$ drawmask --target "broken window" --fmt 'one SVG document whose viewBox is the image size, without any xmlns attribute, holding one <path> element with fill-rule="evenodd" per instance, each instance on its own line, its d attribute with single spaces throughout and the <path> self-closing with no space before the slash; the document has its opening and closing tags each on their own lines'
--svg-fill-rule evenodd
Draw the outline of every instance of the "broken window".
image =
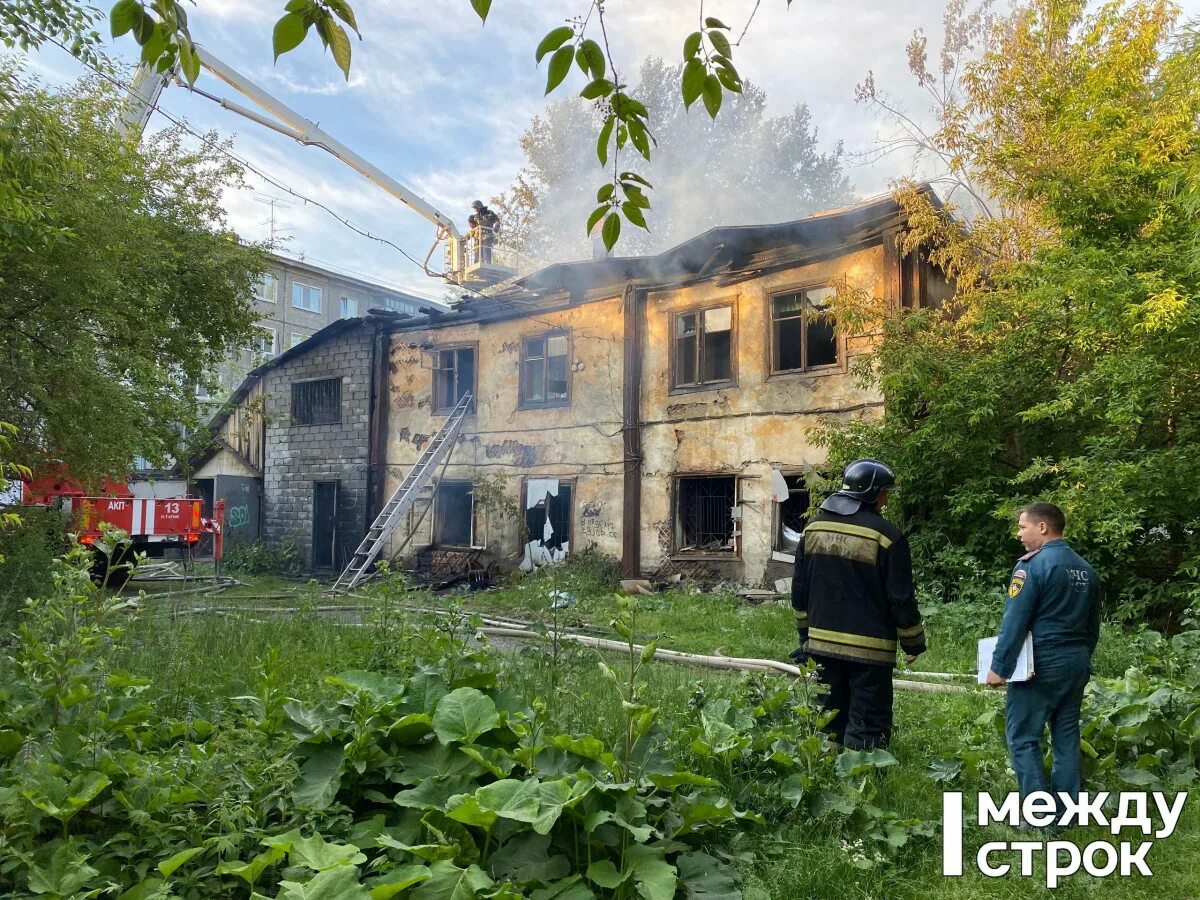
<svg viewBox="0 0 1200 900">
<path fill-rule="evenodd" d="M 838 346 L 834 318 L 827 308 L 835 293 L 832 287 L 820 287 L 772 297 L 773 356 L 772 371 L 776 373 L 809 370 L 838 364 Z"/>
<path fill-rule="evenodd" d="M 530 479 L 526 484 L 526 518 L 527 540 L 522 568 L 528 570 L 536 566 L 560 561 L 569 553 L 572 515 L 573 484 L 555 479 Z"/>
<path fill-rule="evenodd" d="M 773 550 L 791 554 L 795 552 L 803 530 L 807 522 L 807 514 L 810 507 L 810 496 L 803 475 L 782 475 L 787 491 L 786 498 L 776 500 L 776 525 Z"/>
<path fill-rule="evenodd" d="M 736 535 L 733 509 L 736 505 L 736 479 L 732 476 L 682 477 L 676 480 L 676 547 L 678 552 L 718 553 L 736 550 Z"/>
<path fill-rule="evenodd" d="M 292 418 L 295 425 L 316 425 L 335 424 L 340 422 L 341 386 L 341 378 L 325 379 L 292 383 Z"/>
<path fill-rule="evenodd" d="M 433 539 L 436 546 L 473 546 L 474 497 L 471 482 L 453 481 L 443 481 L 438 485 L 436 494 Z"/>
<path fill-rule="evenodd" d="M 522 343 L 521 378 L 521 406 L 541 406 L 560 405 L 569 402 L 568 364 L 569 352 L 569 340 L 567 334 L 553 334 L 524 339 Z"/>
<path fill-rule="evenodd" d="M 732 381 L 732 338 L 733 310 L 730 305 L 710 309 L 685 313 L 676 316 L 674 322 L 674 367 L 673 388 L 693 387 Z"/>
<path fill-rule="evenodd" d="M 458 403 L 465 395 L 474 391 L 475 377 L 475 349 L 470 347 L 441 349 L 435 352 L 436 366 L 434 373 L 434 413 L 447 413 L 453 410 Z"/>
</svg>

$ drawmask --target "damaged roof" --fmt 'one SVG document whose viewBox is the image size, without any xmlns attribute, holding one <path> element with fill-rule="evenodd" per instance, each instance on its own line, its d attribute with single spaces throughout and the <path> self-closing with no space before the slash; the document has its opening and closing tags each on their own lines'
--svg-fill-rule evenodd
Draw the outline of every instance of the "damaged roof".
<svg viewBox="0 0 1200 900">
<path fill-rule="evenodd" d="M 715 227 L 656 255 L 592 259 L 553 264 L 528 275 L 509 280 L 494 294 L 465 297 L 452 313 L 424 309 L 427 315 L 407 318 L 384 311 L 374 311 L 382 321 L 392 321 L 392 331 L 408 331 L 453 324 L 516 318 L 564 303 L 607 295 L 630 284 L 646 289 L 665 288 L 718 275 L 749 274 L 770 266 L 795 265 L 830 249 L 879 241 L 886 229 L 902 224 L 906 216 L 892 191 L 839 208 L 816 213 L 797 220 L 774 224 Z M 937 208 L 943 205 L 929 184 L 922 184 L 916 189 L 929 195 Z"/>
</svg>

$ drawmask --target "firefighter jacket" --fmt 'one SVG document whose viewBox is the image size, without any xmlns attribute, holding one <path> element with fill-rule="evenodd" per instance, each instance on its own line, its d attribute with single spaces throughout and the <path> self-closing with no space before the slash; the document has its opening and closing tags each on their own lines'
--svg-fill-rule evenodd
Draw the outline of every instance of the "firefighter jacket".
<svg viewBox="0 0 1200 900">
<path fill-rule="evenodd" d="M 1100 629 L 1102 584 L 1097 572 L 1062 539 L 1054 539 L 1020 558 L 1012 571 L 998 639 L 991 663 L 991 670 L 1005 679 L 1011 677 L 1026 634 L 1032 633 L 1035 671 L 1039 658 L 1050 659 L 1059 651 L 1086 647 L 1089 655 L 1096 649 Z"/>
<path fill-rule="evenodd" d="M 856 512 L 845 516 L 821 509 L 803 531 L 796 553 L 791 599 L 801 643 L 807 653 L 876 665 L 895 666 L 898 641 L 906 654 L 915 655 L 926 651 L 924 630 L 913 589 L 909 546 L 903 533 L 866 504 Z"/>
</svg>

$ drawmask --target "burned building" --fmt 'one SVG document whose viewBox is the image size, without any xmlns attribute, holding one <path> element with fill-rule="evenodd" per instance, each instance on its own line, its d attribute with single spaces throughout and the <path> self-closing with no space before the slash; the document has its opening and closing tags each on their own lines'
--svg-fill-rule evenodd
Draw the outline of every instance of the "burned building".
<svg viewBox="0 0 1200 900">
<path fill-rule="evenodd" d="M 838 283 L 900 307 L 939 304 L 950 292 L 944 280 L 920 257 L 901 258 L 897 242 L 906 220 L 890 195 L 789 223 L 714 229 L 657 256 L 597 259 L 556 265 L 508 283 L 494 295 L 468 299 L 458 310 L 409 316 L 381 311 L 343 322 L 336 338 L 319 332 L 264 390 L 266 415 L 287 415 L 264 427 L 264 538 L 292 537 L 305 546 L 309 563 L 339 565 L 464 396 L 472 399 L 452 452 L 431 480 L 428 501 L 413 506 L 389 548 L 409 556 L 435 547 L 453 553 L 511 557 L 527 566 L 554 561 L 586 547 L 620 560 L 626 574 L 673 573 L 761 585 L 787 573 L 793 536 L 808 505 L 804 473 L 822 467 L 825 451 L 812 443 L 811 430 L 824 416 L 869 417 L 881 414 L 881 396 L 851 376 L 852 358 L 870 348 L 870 335 L 845 333 L 827 308 Z M 341 387 L 313 400 L 320 415 L 340 415 L 339 426 L 303 424 L 296 411 L 296 383 L 337 379 Z M 318 530 L 321 485 L 331 483 L 340 498 L 332 538 Z M 323 556 L 326 539 L 341 552 Z"/>
</svg>

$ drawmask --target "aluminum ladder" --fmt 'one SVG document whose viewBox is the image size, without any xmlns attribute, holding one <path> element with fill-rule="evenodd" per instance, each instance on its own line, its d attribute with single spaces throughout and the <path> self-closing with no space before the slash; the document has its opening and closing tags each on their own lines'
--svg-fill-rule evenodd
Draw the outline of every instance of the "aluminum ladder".
<svg viewBox="0 0 1200 900">
<path fill-rule="evenodd" d="M 462 424 L 471 406 L 472 395 L 468 392 L 459 401 L 441 428 L 432 439 L 416 463 L 383 507 L 363 538 L 350 561 L 330 590 L 330 593 L 343 593 L 352 589 L 364 579 L 368 570 L 377 558 L 404 517 L 433 478 L 436 467 L 452 450 Z"/>
</svg>

